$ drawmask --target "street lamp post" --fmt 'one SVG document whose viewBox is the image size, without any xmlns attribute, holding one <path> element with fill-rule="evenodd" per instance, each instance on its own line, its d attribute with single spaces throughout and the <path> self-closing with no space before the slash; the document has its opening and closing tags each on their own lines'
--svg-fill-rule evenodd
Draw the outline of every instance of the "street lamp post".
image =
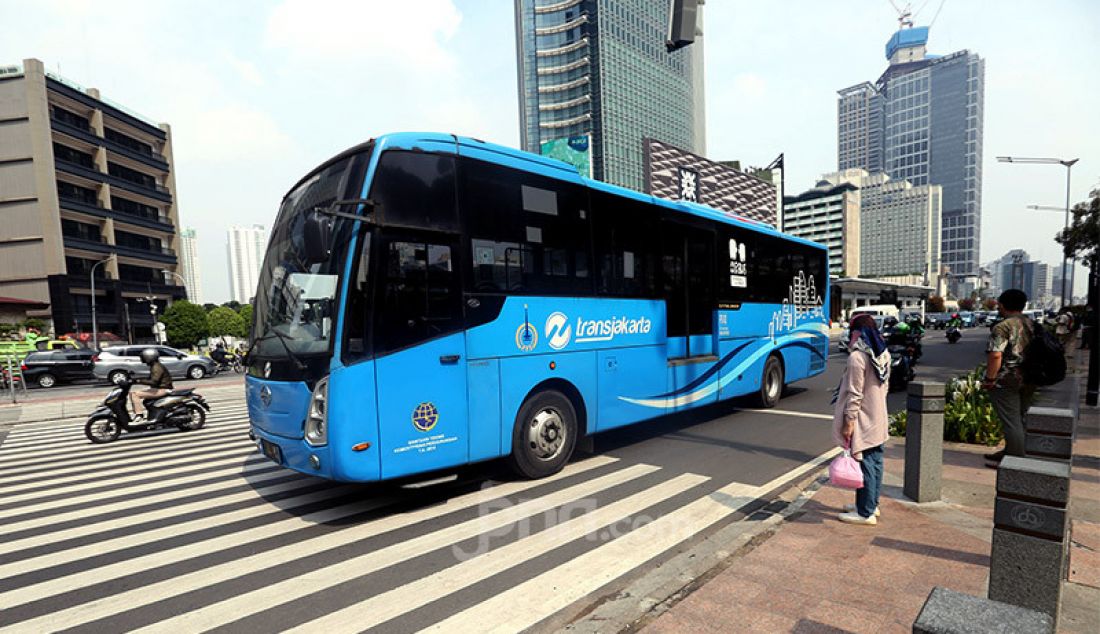
<svg viewBox="0 0 1100 634">
<path fill-rule="evenodd" d="M 172 275 L 179 279 L 183 288 L 185 292 L 185 299 L 189 298 L 188 290 L 186 284 L 186 280 L 179 273 L 165 269 L 160 270 L 162 273 Z"/>
<path fill-rule="evenodd" d="M 1066 180 L 1065 229 L 1069 228 L 1070 204 L 1070 195 L 1071 171 L 1072 167 L 1079 159 L 1068 159 L 1006 156 L 1000 156 L 996 158 L 1000 162 L 1030 164 L 1059 164 L 1067 168 Z M 1067 264 L 1068 260 L 1063 249 L 1062 278 L 1061 301 L 1062 308 L 1068 305 L 1066 292 L 1067 286 Z M 1072 287 L 1070 287 L 1070 295 L 1072 298 Z"/>
<path fill-rule="evenodd" d="M 90 272 L 91 298 L 91 312 L 93 336 L 93 350 L 98 352 L 98 334 L 96 312 L 96 299 L 95 276 L 95 268 L 111 260 L 114 256 L 112 255 L 105 259 L 95 263 L 91 268 Z"/>
</svg>

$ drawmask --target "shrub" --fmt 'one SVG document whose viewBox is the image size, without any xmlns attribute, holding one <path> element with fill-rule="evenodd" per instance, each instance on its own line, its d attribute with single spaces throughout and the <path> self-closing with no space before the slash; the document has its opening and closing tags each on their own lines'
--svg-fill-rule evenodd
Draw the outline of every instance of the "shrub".
<svg viewBox="0 0 1100 634">
<path fill-rule="evenodd" d="M 1003 433 L 987 392 L 980 387 L 985 370 L 985 365 L 980 365 L 969 373 L 951 380 L 947 385 L 945 391 L 944 430 L 944 440 L 974 444 L 995 445 L 1003 438 Z M 905 436 L 907 425 L 907 411 L 903 410 L 890 416 L 889 433 L 896 436 Z"/>
</svg>

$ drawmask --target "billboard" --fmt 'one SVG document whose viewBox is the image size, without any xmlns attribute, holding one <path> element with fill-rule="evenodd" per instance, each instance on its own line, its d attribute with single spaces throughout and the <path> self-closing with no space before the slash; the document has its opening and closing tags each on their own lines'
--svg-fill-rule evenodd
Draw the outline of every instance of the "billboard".
<svg viewBox="0 0 1100 634">
<path fill-rule="evenodd" d="M 591 140 L 589 134 L 574 136 L 542 142 L 540 146 L 540 155 L 563 161 L 576 167 L 580 175 L 590 179 L 592 175 L 591 156 Z"/>
</svg>

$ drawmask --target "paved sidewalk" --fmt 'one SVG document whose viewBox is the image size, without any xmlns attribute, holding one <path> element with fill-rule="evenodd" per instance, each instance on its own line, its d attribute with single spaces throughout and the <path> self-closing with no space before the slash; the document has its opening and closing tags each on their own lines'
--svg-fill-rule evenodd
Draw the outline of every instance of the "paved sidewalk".
<svg viewBox="0 0 1100 634">
<path fill-rule="evenodd" d="M 940 586 L 978 596 L 986 596 L 996 472 L 985 467 L 982 456 L 989 448 L 945 442 L 942 502 L 916 506 L 901 494 L 905 440 L 893 438 L 887 446 L 881 520 L 875 528 L 840 523 L 835 516 L 855 498 L 852 493 L 825 485 L 771 537 L 746 554 L 726 560 L 725 569 L 643 627 L 648 634 L 687 632 L 908 632 L 933 586 Z M 1070 510 L 1072 525 L 1068 580 L 1064 586 L 1059 632 L 1100 633 L 1100 411 L 1082 405 L 1075 448 Z"/>
</svg>

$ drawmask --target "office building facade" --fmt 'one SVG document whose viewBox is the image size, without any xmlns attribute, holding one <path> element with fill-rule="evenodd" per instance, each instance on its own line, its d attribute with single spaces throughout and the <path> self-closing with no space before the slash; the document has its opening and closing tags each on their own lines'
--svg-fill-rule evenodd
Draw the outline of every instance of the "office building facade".
<svg viewBox="0 0 1100 634">
<path fill-rule="evenodd" d="M 1021 249 L 1013 249 L 989 265 L 992 273 L 993 285 L 999 293 L 1009 289 L 1020 289 L 1028 295 L 1030 306 L 1034 308 L 1057 306 L 1056 298 L 1060 300 L 1060 269 L 1032 259 L 1028 253 Z M 1059 286 L 1055 287 L 1055 277 Z"/>
<path fill-rule="evenodd" d="M 229 264 L 230 292 L 231 299 L 243 304 L 249 304 L 256 291 L 260 271 L 267 244 L 267 231 L 263 225 L 254 225 L 249 227 L 237 226 L 230 227 L 227 234 L 227 251 Z"/>
<path fill-rule="evenodd" d="M 823 179 L 812 189 L 797 195 L 784 197 L 783 216 L 783 232 L 823 244 L 828 247 L 830 276 L 855 278 L 861 275 L 860 260 L 860 187 L 852 182 L 835 183 Z"/>
<path fill-rule="evenodd" d="M 984 60 L 976 54 L 965 50 L 941 57 L 927 54 L 928 27 L 905 28 L 892 35 L 885 48 L 889 66 L 873 86 L 867 83 L 839 91 L 838 104 L 838 169 L 861 168 L 871 170 L 879 168 L 894 179 L 909 181 L 913 186 L 938 185 L 943 188 L 941 241 L 942 262 L 950 276 L 951 291 L 963 297 L 976 288 L 979 274 L 984 93 Z"/>
<path fill-rule="evenodd" d="M 28 59 L 19 64 L 0 66 L 0 295 L 47 303 L 35 316 L 51 319 L 55 335 L 92 330 L 92 274 L 95 279 L 97 329 L 137 340 L 153 340 L 150 301 L 161 311 L 171 300 L 185 297 L 184 287 L 177 284 L 179 235 L 170 128 L 101 98 L 99 92 L 47 71 L 40 60 Z"/>
<path fill-rule="evenodd" d="M 586 139 L 593 178 L 638 190 L 644 188 L 643 139 L 651 138 L 705 155 L 705 115 L 703 93 L 703 42 L 698 33 L 694 44 L 671 53 L 666 51 L 670 4 L 667 0 L 514 0 L 522 148 L 533 153 L 546 153 L 557 142 L 570 139 Z"/>
<path fill-rule="evenodd" d="M 201 284 L 201 275 L 199 255 L 197 249 L 197 234 L 194 228 L 188 228 L 180 232 L 181 274 L 186 287 L 188 299 L 193 303 L 202 304 L 204 300 Z"/>
</svg>

